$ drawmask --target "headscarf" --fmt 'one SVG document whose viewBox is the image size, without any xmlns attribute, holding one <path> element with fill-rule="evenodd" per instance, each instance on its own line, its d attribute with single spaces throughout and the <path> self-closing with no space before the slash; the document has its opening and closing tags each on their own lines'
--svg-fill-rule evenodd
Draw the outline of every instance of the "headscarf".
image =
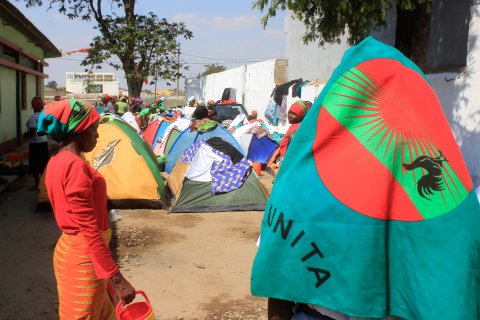
<svg viewBox="0 0 480 320">
<path fill-rule="evenodd" d="M 112 99 L 112 97 L 110 95 L 106 94 L 102 94 L 102 96 L 100 96 L 101 100 L 105 103 Z"/>
<path fill-rule="evenodd" d="M 48 104 L 41 113 L 38 121 L 37 130 L 39 134 L 47 134 L 50 136 L 56 141 L 60 142 L 69 134 L 82 132 L 98 121 L 100 117 L 97 111 L 89 104 L 87 104 L 83 101 L 71 98 Z"/>
<path fill-rule="evenodd" d="M 291 111 L 303 119 L 310 108 L 312 104 L 312 103 L 308 101 L 298 100 L 296 102 L 291 105 L 289 111 Z"/>
<path fill-rule="evenodd" d="M 44 102 L 43 102 L 42 98 L 38 97 L 34 97 L 31 102 L 32 107 L 34 111 L 34 112 L 38 112 L 42 111 L 44 106 Z"/>
</svg>

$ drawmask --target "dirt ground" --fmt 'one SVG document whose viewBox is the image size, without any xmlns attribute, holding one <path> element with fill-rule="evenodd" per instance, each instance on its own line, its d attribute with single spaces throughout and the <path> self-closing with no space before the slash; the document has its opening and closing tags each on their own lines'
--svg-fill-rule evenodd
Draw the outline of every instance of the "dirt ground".
<svg viewBox="0 0 480 320">
<path fill-rule="evenodd" d="M 189 214 L 180 213 L 169 214 L 164 210 L 119 210 L 120 219 L 112 224 L 114 231 L 114 253 L 123 273 L 135 287 L 146 292 L 154 308 L 156 319 L 266 319 L 266 299 L 250 296 L 250 270 L 257 249 L 256 243 L 259 233 L 263 212 L 232 212 Z M 0 194 L 0 319 L 40 320 L 57 318 L 57 296 L 52 264 L 53 251 L 59 232 L 51 213 L 33 213 L 35 205 L 35 193 L 27 190 L 32 183 L 29 177 L 21 177 Z M 260 179 L 267 188 L 271 189 L 273 178 L 265 172 Z"/>
</svg>

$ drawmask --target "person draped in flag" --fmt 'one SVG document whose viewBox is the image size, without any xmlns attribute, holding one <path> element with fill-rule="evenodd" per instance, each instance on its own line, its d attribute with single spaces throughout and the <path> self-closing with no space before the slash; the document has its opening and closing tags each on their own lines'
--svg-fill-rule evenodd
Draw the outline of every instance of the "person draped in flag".
<svg viewBox="0 0 480 320">
<path fill-rule="evenodd" d="M 97 141 L 100 116 L 92 106 L 74 98 L 48 104 L 40 115 L 37 129 L 39 133 L 47 134 L 56 141 L 61 143 L 60 151 L 49 161 L 46 170 L 46 186 L 57 224 L 62 232 L 55 248 L 54 257 L 54 267 L 59 299 L 59 319 L 115 319 L 113 298 L 108 293 L 108 280 L 112 281 L 114 290 L 125 303 L 129 303 L 135 298 L 135 289 L 123 276 L 113 258 L 108 245 L 112 234 L 109 224 L 107 208 L 107 196 L 105 179 L 85 161 L 81 157 L 81 153 L 93 150 Z"/>
<path fill-rule="evenodd" d="M 304 119 L 289 146 L 275 181 L 262 221 L 260 242 L 251 273 L 251 290 L 253 295 L 269 298 L 268 317 L 272 320 L 348 319 L 479 320 L 480 292 L 480 207 L 467 167 L 436 95 L 422 71 L 411 61 L 394 48 L 369 37 L 348 50 Z"/>
</svg>

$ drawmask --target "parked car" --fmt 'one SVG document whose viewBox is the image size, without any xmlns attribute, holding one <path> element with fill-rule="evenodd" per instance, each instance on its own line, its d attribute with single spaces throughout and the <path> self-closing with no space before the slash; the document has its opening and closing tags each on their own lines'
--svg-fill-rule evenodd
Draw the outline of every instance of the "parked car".
<svg viewBox="0 0 480 320">
<path fill-rule="evenodd" d="M 217 120 L 220 124 L 227 120 L 232 120 L 240 114 L 242 113 L 246 116 L 248 116 L 248 114 L 244 106 L 240 103 L 239 103 L 232 101 L 233 102 L 227 101 L 229 102 L 219 102 L 213 106 L 217 113 Z"/>
</svg>

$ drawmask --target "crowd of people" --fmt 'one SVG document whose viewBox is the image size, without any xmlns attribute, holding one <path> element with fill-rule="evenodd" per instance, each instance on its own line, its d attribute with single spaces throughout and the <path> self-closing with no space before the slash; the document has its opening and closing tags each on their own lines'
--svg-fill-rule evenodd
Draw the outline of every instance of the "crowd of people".
<svg viewBox="0 0 480 320">
<path fill-rule="evenodd" d="M 194 119 L 199 120 L 207 118 L 216 121 L 215 101 L 210 100 L 206 103 L 204 99 L 198 99 L 190 97 L 186 106 L 178 106 L 167 109 L 164 104 L 167 98 L 161 97 L 149 103 L 145 103 L 144 99 L 137 97 L 131 97 L 123 96 L 119 97 L 103 94 L 95 104 L 95 107 L 98 113 L 103 114 L 101 113 L 116 115 L 120 117 L 126 116 L 128 118 L 134 119 L 140 131 L 145 130 L 151 121 L 159 117 L 169 117 L 174 118 L 183 117 L 189 119 Z"/>
</svg>

